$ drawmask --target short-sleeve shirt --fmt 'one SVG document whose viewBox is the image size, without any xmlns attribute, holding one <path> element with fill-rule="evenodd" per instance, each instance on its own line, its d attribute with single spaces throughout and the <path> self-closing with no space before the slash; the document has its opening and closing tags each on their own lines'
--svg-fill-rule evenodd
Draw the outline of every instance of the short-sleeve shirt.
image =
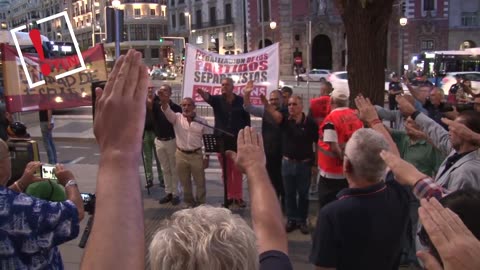
<svg viewBox="0 0 480 270">
<path fill-rule="evenodd" d="M 394 180 L 380 182 L 365 188 L 348 188 L 343 190 L 337 195 L 338 200 L 331 203 L 321 209 L 314 234 L 312 250 L 310 260 L 315 266 L 335 268 L 339 270 L 361 269 L 376 270 L 397 270 L 400 257 L 402 242 L 408 219 L 408 197 L 403 187 Z"/>
<path fill-rule="evenodd" d="M 278 251 L 274 250 L 270 250 L 270 251 L 263 252 L 259 257 L 260 263 L 260 270 L 293 270 L 293 267 L 289 258 L 285 253 Z"/>
<path fill-rule="evenodd" d="M 284 114 L 282 121 L 280 125 L 282 130 L 282 147 L 283 155 L 291 159 L 298 160 L 305 160 L 310 159 L 314 161 L 313 143 L 317 144 L 319 136 L 318 131 L 318 126 L 312 118 L 308 117 L 303 114 L 302 119 L 298 124 L 294 119 L 290 119 L 289 116 Z"/>
<path fill-rule="evenodd" d="M 246 112 L 243 106 L 243 98 L 239 96 L 234 94 L 234 98 L 231 104 L 226 101 L 226 98 L 221 95 L 210 95 L 210 96 L 207 102 L 212 106 L 214 112 L 215 120 L 215 128 L 221 129 L 230 133 L 234 135 L 234 138 L 228 136 L 226 137 L 222 133 L 217 130 L 214 131 L 214 134 L 224 137 L 226 145 L 226 150 L 236 150 L 236 140 L 239 131 L 247 126 L 251 126 L 250 114 Z"/>
<path fill-rule="evenodd" d="M 17 193 L 5 187 L 0 187 L 0 269 L 63 269 L 63 263 L 59 252 L 57 246 L 73 239 L 77 237 L 79 233 L 79 224 L 77 208 L 71 201 L 57 202 L 50 202 L 35 198 L 22 193 Z"/>
</svg>

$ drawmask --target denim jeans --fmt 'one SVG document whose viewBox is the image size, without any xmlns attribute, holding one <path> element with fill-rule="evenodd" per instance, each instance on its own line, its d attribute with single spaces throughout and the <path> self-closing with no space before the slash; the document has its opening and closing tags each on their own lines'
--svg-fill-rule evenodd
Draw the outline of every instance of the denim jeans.
<svg viewBox="0 0 480 270">
<path fill-rule="evenodd" d="M 43 140 L 44 146 L 46 150 L 48 158 L 48 163 L 52 164 L 56 164 L 57 162 L 57 155 L 55 145 L 53 141 L 52 132 L 53 131 L 48 129 L 48 122 L 40 122 L 40 126 Z"/>
<path fill-rule="evenodd" d="M 288 220 L 296 221 L 299 223 L 305 223 L 308 215 L 309 199 L 308 194 L 310 186 L 311 170 L 310 164 L 306 162 L 299 162 L 282 159 L 282 173 L 285 192 L 286 214 Z"/>
</svg>

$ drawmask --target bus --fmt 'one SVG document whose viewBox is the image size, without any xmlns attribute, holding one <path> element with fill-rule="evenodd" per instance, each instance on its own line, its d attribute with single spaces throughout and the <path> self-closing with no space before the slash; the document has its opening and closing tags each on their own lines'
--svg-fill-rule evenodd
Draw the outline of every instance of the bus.
<svg viewBox="0 0 480 270">
<path fill-rule="evenodd" d="M 480 71 L 480 48 L 473 48 L 460 51 L 442 51 L 426 52 L 414 57 L 414 62 L 418 68 L 422 69 L 426 73 L 434 77 L 443 77 L 446 73 L 451 72 Z"/>
<path fill-rule="evenodd" d="M 24 52 L 29 52 L 36 53 L 35 49 L 28 33 L 26 32 L 17 32 L 15 33 L 20 49 Z M 14 47 L 15 45 L 13 38 L 10 31 L 6 30 L 0 30 L 0 43 L 7 44 Z M 0 92 L 3 96 L 4 93 L 3 74 L 3 64 L 1 60 L 1 50 L 0 52 Z M 48 38 L 42 35 L 41 34 L 41 38 L 44 45 L 44 50 L 47 49 L 50 42 Z"/>
</svg>

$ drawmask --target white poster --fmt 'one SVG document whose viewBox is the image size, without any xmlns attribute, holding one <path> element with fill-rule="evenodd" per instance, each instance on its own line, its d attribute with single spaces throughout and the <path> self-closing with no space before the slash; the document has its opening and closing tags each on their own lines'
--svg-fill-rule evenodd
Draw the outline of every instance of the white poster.
<svg viewBox="0 0 480 270">
<path fill-rule="evenodd" d="M 234 93 L 243 96 L 243 90 L 248 81 L 254 80 L 254 89 L 251 95 L 251 101 L 253 105 L 261 105 L 260 95 L 268 96 L 271 91 L 278 89 L 279 71 L 279 45 L 277 43 L 262 49 L 244 54 L 234 55 L 222 55 L 206 51 L 190 44 L 186 44 L 186 53 L 183 88 L 183 97 L 193 97 L 196 102 L 203 102 L 203 100 L 197 93 L 197 89 L 202 89 L 209 92 L 212 96 L 221 94 L 221 83 L 222 79 L 229 77 L 233 79 L 234 83 Z"/>
</svg>

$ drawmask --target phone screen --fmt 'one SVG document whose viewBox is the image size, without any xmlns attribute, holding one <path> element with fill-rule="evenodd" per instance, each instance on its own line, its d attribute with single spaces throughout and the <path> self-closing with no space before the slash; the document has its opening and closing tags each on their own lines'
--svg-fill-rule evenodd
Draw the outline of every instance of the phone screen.
<svg viewBox="0 0 480 270">
<path fill-rule="evenodd" d="M 57 178 L 55 174 L 55 166 L 53 165 L 47 164 L 43 164 L 41 168 L 41 178 L 44 179 L 52 179 L 56 180 Z"/>
</svg>

